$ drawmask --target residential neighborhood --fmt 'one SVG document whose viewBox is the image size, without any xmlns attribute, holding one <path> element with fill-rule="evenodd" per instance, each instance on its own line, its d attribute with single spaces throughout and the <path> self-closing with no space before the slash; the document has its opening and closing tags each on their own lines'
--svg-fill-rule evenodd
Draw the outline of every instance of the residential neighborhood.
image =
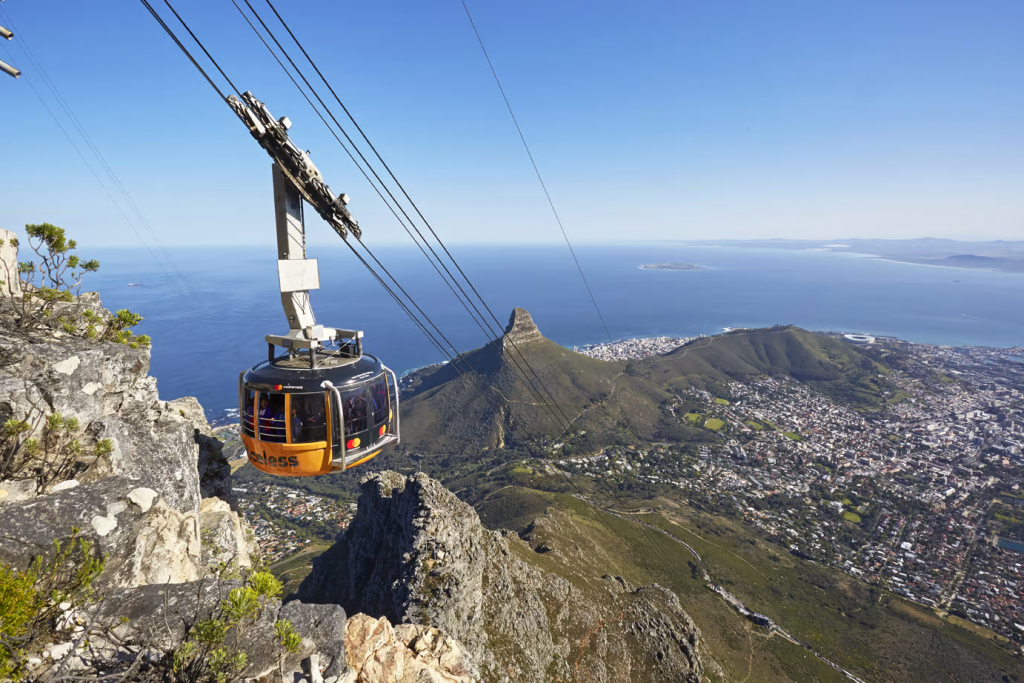
<svg viewBox="0 0 1024 683">
<path fill-rule="evenodd" d="M 327 528 L 336 533 L 346 528 L 355 511 L 355 504 L 345 504 L 328 497 L 310 494 L 284 485 L 258 483 L 248 488 L 235 488 L 234 493 L 239 497 L 239 510 L 254 531 L 264 562 L 270 564 L 297 551 L 310 542 L 320 529 Z"/>
<path fill-rule="evenodd" d="M 720 397 L 692 387 L 663 407 L 675 420 L 711 433 L 715 438 L 700 444 L 653 444 L 647 447 L 607 447 L 597 454 L 551 462 L 571 475 L 646 482 L 671 489 L 693 505 L 717 513 L 734 515 L 799 557 L 839 568 L 868 583 L 880 585 L 910 600 L 961 616 L 1024 644 L 1024 532 L 1024 467 L 1024 354 L 1021 349 L 954 348 L 882 339 L 877 342 L 894 360 L 885 405 L 876 411 L 856 410 L 795 379 L 766 377 L 748 383 L 730 382 Z"/>
</svg>

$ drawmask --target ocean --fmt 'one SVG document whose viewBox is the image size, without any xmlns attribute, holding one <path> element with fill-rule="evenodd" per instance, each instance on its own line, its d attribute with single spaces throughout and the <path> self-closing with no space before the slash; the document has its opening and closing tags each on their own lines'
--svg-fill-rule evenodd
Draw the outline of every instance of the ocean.
<svg viewBox="0 0 1024 683">
<path fill-rule="evenodd" d="M 669 243 L 578 245 L 576 250 L 609 330 L 605 333 L 566 246 L 458 246 L 451 250 L 503 327 L 515 306 L 529 310 L 543 335 L 567 347 L 638 337 L 714 335 L 726 328 L 794 324 L 808 329 L 859 332 L 937 344 L 1009 347 L 1024 345 L 1024 275 L 904 264 L 858 255 L 813 251 L 681 246 Z M 105 308 L 134 310 L 146 318 L 136 329 L 153 337 L 152 372 L 164 399 L 196 395 L 212 420 L 220 419 L 236 404 L 238 373 L 267 357 L 263 335 L 288 331 L 279 298 L 274 246 L 168 249 L 176 268 L 162 259 L 159 265 L 146 249 L 81 250 L 83 256 L 101 260 L 100 272 L 87 276 L 82 289 L 100 291 Z M 344 246 L 310 246 L 309 257 L 319 259 L 322 288 L 311 295 L 318 323 L 364 330 L 364 351 L 377 356 L 398 373 L 442 360 L 422 334 Z M 487 339 L 415 247 L 377 247 L 375 253 L 459 350 L 481 346 Z M 641 270 L 642 264 L 672 262 L 705 266 L 703 271 Z"/>
</svg>

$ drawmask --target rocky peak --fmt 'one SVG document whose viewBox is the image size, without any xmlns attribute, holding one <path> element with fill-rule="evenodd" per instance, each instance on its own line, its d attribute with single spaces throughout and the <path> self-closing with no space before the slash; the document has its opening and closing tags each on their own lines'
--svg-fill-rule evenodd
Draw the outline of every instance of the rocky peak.
<svg viewBox="0 0 1024 683">
<path fill-rule="evenodd" d="M 437 628 L 463 645 L 487 681 L 575 680 L 578 674 L 593 680 L 657 680 L 700 681 L 704 666 L 700 633 L 671 592 L 655 585 L 636 589 L 626 583 L 602 577 L 605 557 L 579 557 L 579 548 L 560 557 L 572 558 L 570 572 L 551 571 L 549 560 L 540 566 L 535 557 L 552 557 L 551 548 L 541 555 L 512 532 L 490 531 L 482 526 L 474 509 L 424 473 L 406 477 L 395 472 L 378 472 L 363 477 L 357 515 L 332 547 L 314 561 L 313 570 L 298 591 L 302 602 L 338 604 L 350 613 L 359 612 L 397 624 L 413 624 Z M 588 648 L 595 625 L 600 625 L 602 647 Z M 553 518 L 544 524 L 572 524 L 567 515 Z"/>
<path fill-rule="evenodd" d="M 517 346 L 540 340 L 544 338 L 535 324 L 529 312 L 516 306 L 512 312 L 502 340 L 503 349 L 508 348 L 513 344 Z"/>
</svg>

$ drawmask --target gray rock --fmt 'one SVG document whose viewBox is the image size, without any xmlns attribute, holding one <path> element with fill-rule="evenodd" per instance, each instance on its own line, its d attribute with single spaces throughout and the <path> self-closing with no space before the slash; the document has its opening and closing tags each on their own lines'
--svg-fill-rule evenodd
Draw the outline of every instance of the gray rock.
<svg viewBox="0 0 1024 683">
<path fill-rule="evenodd" d="M 512 557 L 502 535 L 482 528 L 475 511 L 434 480 L 422 474 L 406 477 L 390 471 L 364 477 L 356 518 L 334 546 L 314 561 L 314 569 L 298 590 L 302 601 L 338 603 L 350 613 L 363 612 L 374 617 L 386 616 L 392 623 L 409 623 L 436 627 L 461 643 L 477 662 L 494 664 L 495 656 L 487 641 L 503 640 L 510 650 L 501 655 L 522 662 L 526 680 L 541 680 L 555 653 L 544 606 L 537 592 L 529 587 L 535 570 Z"/>
<path fill-rule="evenodd" d="M 197 511 L 200 495 L 197 471 L 198 446 L 194 437 L 194 426 L 178 413 L 168 410 L 158 397 L 155 380 L 147 376 L 149 365 L 149 349 L 71 338 L 31 343 L 0 330 L 0 419 L 23 418 L 36 409 L 76 417 L 82 429 L 81 439 L 87 446 L 99 439 L 111 438 L 115 451 L 101 461 L 93 463 L 79 480 L 84 483 L 115 475 L 131 477 L 160 492 L 167 504 L 181 512 Z"/>
<path fill-rule="evenodd" d="M 320 660 L 318 654 L 314 654 L 309 657 L 302 660 L 301 664 L 303 673 L 308 683 L 323 683 L 324 679 L 320 669 Z"/>
<path fill-rule="evenodd" d="M 250 551 L 250 543 L 247 537 L 247 527 L 243 528 L 243 521 L 237 513 L 231 509 L 228 503 L 217 498 L 205 498 L 200 505 L 199 515 L 202 564 L 207 573 L 214 573 L 221 564 L 232 565 L 238 568 L 248 568 L 252 566 L 252 559 Z"/>
<path fill-rule="evenodd" d="M 278 619 L 288 619 L 299 633 L 317 643 L 321 658 L 326 657 L 329 661 L 324 674 L 327 678 L 340 675 L 346 666 L 345 641 L 346 613 L 339 605 L 304 604 L 298 601 L 292 601 L 283 605 L 278 615 Z"/>
<path fill-rule="evenodd" d="M 191 626 L 199 621 L 220 616 L 220 604 L 240 582 L 204 579 L 195 582 L 166 585 L 153 585 L 113 592 L 100 603 L 95 612 L 96 624 L 111 628 L 118 638 L 131 640 L 167 652 L 181 643 Z M 240 627 L 230 629 L 225 639 L 229 647 L 245 652 L 248 664 L 241 674 L 243 678 L 256 679 L 276 673 L 284 653 L 274 633 L 274 623 L 280 619 L 289 619 L 304 639 L 299 653 L 285 655 L 283 669 L 288 674 L 300 672 L 302 660 L 316 653 L 333 652 L 334 661 L 328 666 L 328 672 L 340 665 L 339 672 L 344 669 L 345 613 L 335 606 L 307 605 L 295 601 L 283 607 L 279 600 L 269 600 L 255 622 L 246 619 Z"/>
<path fill-rule="evenodd" d="M 544 339 L 529 313 L 523 308 L 515 307 L 512 312 L 502 340 L 502 349 L 510 349 L 513 345 L 517 348 L 524 344 Z"/>
<path fill-rule="evenodd" d="M 98 482 L 84 484 L 59 492 L 4 506 L 0 512 L 0 560 L 24 570 L 36 556 L 53 557 L 55 540 L 66 546 L 74 536 L 73 528 L 79 528 L 78 537 L 94 542 L 96 553 L 107 556 L 104 572 L 94 581 L 97 587 L 127 587 L 172 581 L 190 581 L 198 578 L 199 548 L 198 517 L 196 513 L 181 513 L 160 500 L 146 511 L 130 501 L 129 494 L 138 487 L 136 482 L 117 475 Z"/>
<path fill-rule="evenodd" d="M 364 613 L 374 618 L 385 617 L 392 623 L 435 627 L 460 642 L 479 666 L 485 680 L 520 681 L 573 680 L 579 667 L 581 680 L 662 680 L 699 681 L 704 667 L 700 634 L 671 592 L 656 586 L 635 589 L 621 578 L 602 579 L 599 567 L 612 561 L 598 548 L 585 552 L 577 546 L 560 550 L 558 539 L 581 536 L 570 515 L 556 511 L 539 518 L 533 526 L 538 548 L 546 548 L 559 572 L 543 570 L 522 559 L 537 552 L 512 532 L 491 532 L 482 527 L 474 509 L 426 475 L 404 476 L 394 472 L 372 473 L 363 479 L 357 515 L 335 544 L 318 559 L 297 593 L 303 602 L 338 603 L 350 614 Z M 581 654 L 578 639 L 595 630 L 595 647 Z"/>
<path fill-rule="evenodd" d="M 8 504 L 31 499 L 35 497 L 37 485 L 35 479 L 21 479 L 19 480 L 9 480 L 0 482 L 0 505 Z"/>
<path fill-rule="evenodd" d="M 230 465 L 223 452 L 224 444 L 216 435 L 207 422 L 203 408 L 195 397 L 184 397 L 166 403 L 167 410 L 178 414 L 192 426 L 194 439 L 199 448 L 197 465 L 202 498 L 216 497 L 229 502 L 234 507 L 230 481 Z"/>
</svg>

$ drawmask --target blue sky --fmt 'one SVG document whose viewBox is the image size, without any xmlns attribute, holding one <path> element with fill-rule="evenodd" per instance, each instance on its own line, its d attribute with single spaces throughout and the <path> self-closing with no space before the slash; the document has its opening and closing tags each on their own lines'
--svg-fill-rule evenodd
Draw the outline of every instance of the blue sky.
<svg viewBox="0 0 1024 683">
<path fill-rule="evenodd" d="M 574 2 L 468 2 L 571 239 L 580 242 L 651 239 L 908 237 L 1017 238 L 1024 236 L 1024 92 L 1019 85 L 1024 63 L 1024 4 L 1017 2 Z M 17 30 L 15 40 L 0 46 L 0 58 L 23 69 L 23 79 L 0 78 L 0 228 L 47 221 L 66 227 L 83 245 L 141 244 L 29 87 L 34 84 L 107 183 L 111 184 L 46 89 L 22 47 L 31 48 L 165 245 L 268 243 L 274 239 L 269 159 L 136 0 L 96 3 L 61 0 L 7 0 L 0 7 Z M 459 2 L 364 2 L 276 0 L 276 4 L 442 238 L 455 242 L 554 242 L 562 239 Z M 369 243 L 402 242 L 405 235 L 228 0 L 178 0 L 175 5 L 241 90 L 251 89 L 277 115 L 293 119 L 292 139 L 309 150 L 333 189 L 347 192 Z M 337 239 L 310 213 L 311 242 Z M 266 20 L 271 16 L 264 0 L 251 0 Z M 165 4 L 153 3 L 170 20 Z"/>
</svg>

